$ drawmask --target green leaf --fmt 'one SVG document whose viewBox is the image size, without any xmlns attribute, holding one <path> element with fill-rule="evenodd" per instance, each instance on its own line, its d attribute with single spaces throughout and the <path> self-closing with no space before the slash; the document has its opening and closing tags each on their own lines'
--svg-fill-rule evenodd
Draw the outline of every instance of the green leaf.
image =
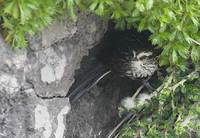
<svg viewBox="0 0 200 138">
<path fill-rule="evenodd" d="M 12 14 L 13 9 L 15 6 L 15 2 L 13 1 L 9 3 L 8 3 L 4 9 L 4 13 L 11 14 L 12 16 L 13 12 Z"/>
<path fill-rule="evenodd" d="M 191 19 L 195 26 L 199 26 L 199 22 L 198 19 L 192 16 Z"/>
<path fill-rule="evenodd" d="M 178 56 L 176 51 L 174 49 L 172 52 L 172 63 L 176 64 L 178 60 Z"/>
<path fill-rule="evenodd" d="M 145 10 L 145 6 L 141 3 L 139 2 L 141 1 L 137 1 L 136 4 L 136 8 L 141 12 L 143 12 Z"/>
<path fill-rule="evenodd" d="M 104 10 L 104 5 L 105 4 L 101 3 L 97 6 L 99 7 L 95 10 L 97 15 L 102 15 L 100 16 L 104 15 L 105 11 Z"/>
<path fill-rule="evenodd" d="M 98 2 L 99 1 L 97 1 L 93 2 L 90 6 L 89 9 L 93 11 L 94 10 L 97 8 Z"/>
<path fill-rule="evenodd" d="M 74 3 L 74 0 L 67 0 L 67 3 L 68 7 L 73 7 Z"/>
<path fill-rule="evenodd" d="M 178 52 L 178 53 L 182 58 L 187 59 L 189 55 L 189 48 L 191 48 L 187 45 L 182 44 L 180 43 L 176 43 L 174 47 L 172 48 Z"/>
<path fill-rule="evenodd" d="M 152 0 L 147 0 L 146 5 L 147 10 L 150 10 L 153 6 L 154 1 Z"/>
<path fill-rule="evenodd" d="M 4 12 L 11 15 L 16 19 L 19 17 L 19 11 L 17 3 L 14 1 L 13 1 L 9 3 L 4 10 Z"/>
<path fill-rule="evenodd" d="M 145 19 L 141 20 L 138 27 L 138 31 L 140 31 L 140 32 L 145 29 L 145 20 L 143 20 Z"/>
<path fill-rule="evenodd" d="M 31 11 L 27 6 L 26 4 L 22 3 L 19 4 L 20 13 L 21 23 L 24 24 L 26 20 L 29 20 L 27 19 L 31 18 Z"/>
<path fill-rule="evenodd" d="M 161 66 L 168 65 L 169 64 L 169 60 L 168 55 L 164 54 L 161 54 L 159 62 L 160 67 Z"/>
<path fill-rule="evenodd" d="M 196 46 L 193 46 L 191 52 L 191 58 L 193 62 L 198 62 L 200 58 L 200 48 Z"/>
</svg>

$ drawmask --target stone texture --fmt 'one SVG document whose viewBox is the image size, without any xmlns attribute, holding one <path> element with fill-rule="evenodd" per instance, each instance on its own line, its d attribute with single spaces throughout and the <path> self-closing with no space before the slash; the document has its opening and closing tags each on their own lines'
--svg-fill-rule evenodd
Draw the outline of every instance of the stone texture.
<svg viewBox="0 0 200 138">
<path fill-rule="evenodd" d="M 136 80 L 134 81 L 127 78 L 120 78 L 117 74 L 113 72 L 102 80 L 86 94 L 76 103 L 72 105 L 71 112 L 67 115 L 66 122 L 66 129 L 65 138 L 107 138 L 108 134 L 114 127 L 119 120 L 118 115 L 118 109 L 121 99 L 133 95 L 133 92 L 136 91 L 141 84 L 141 82 Z M 84 57 L 81 63 L 81 68 L 76 71 L 76 80 L 74 84 L 71 89 L 76 88 L 76 86 L 80 86 L 81 82 L 85 82 L 84 80 L 91 79 L 90 77 L 94 76 L 102 71 L 102 66 L 98 66 L 102 61 L 106 64 L 111 56 L 113 52 L 119 52 L 120 48 L 127 48 L 127 46 L 143 47 L 142 43 L 149 47 L 149 43 L 147 43 L 148 39 L 143 36 L 139 33 L 131 32 L 125 31 L 127 32 L 119 31 L 121 32 L 113 31 L 109 30 L 105 36 L 104 40 L 99 47 L 95 47 L 91 49 L 88 57 Z M 94 68 L 98 67 L 98 71 Z M 140 38 L 142 39 L 135 39 Z"/>
<path fill-rule="evenodd" d="M 64 116 L 68 113 L 70 109 L 70 105 L 68 99 L 66 98 L 42 100 L 44 99 L 39 98 L 34 94 L 34 90 L 33 89 L 28 91 L 15 93 L 16 94 L 9 94 L 6 92 L 2 92 L 1 90 L 0 97 L 0 137 L 3 138 L 57 138 L 57 131 L 61 132 L 65 130 L 65 127 L 64 119 L 60 118 L 60 117 Z M 60 125 L 63 125 L 64 127 L 60 129 Z M 59 133 L 62 135 L 65 133 Z"/>
<path fill-rule="evenodd" d="M 66 117 L 66 127 L 65 138 L 106 138 L 109 132 L 115 127 L 119 120 L 118 113 L 118 107 L 120 102 L 123 97 L 132 94 L 133 88 L 135 87 L 137 88 L 134 84 L 131 79 L 120 78 L 114 74 L 111 74 L 107 76 L 96 85 L 87 93 L 82 97 L 75 103 L 71 105 L 71 111 Z M 97 66 L 102 63 L 99 61 L 99 57 L 96 55 L 102 54 L 102 48 L 105 48 L 102 42 L 99 47 L 95 47 L 90 50 L 89 56 L 83 58 L 80 69 L 76 71 L 76 75 L 75 76 L 76 80 L 71 89 L 72 90 L 81 84 L 82 80 L 87 79 L 92 76 L 92 71 L 94 74 L 95 67 L 98 67 L 98 73 L 106 69 L 101 66 Z"/>
<path fill-rule="evenodd" d="M 46 47 L 49 47 L 50 46 L 58 40 L 66 39 L 67 38 L 69 39 L 73 37 L 76 32 L 77 32 L 79 28 L 76 26 L 76 22 L 68 22 L 68 20 L 65 16 L 64 18 L 66 19 L 62 20 L 59 20 L 55 21 L 52 25 L 47 28 L 49 29 L 44 30 L 42 33 L 42 45 Z M 96 24 L 95 25 L 96 27 Z"/>
<path fill-rule="evenodd" d="M 29 63 L 31 64 L 31 68 L 29 69 L 29 73 L 27 73 L 27 77 L 34 85 L 34 87 L 37 92 L 37 94 L 43 97 L 64 96 L 67 94 L 68 90 L 74 81 L 74 70 L 78 68 L 81 60 L 84 55 L 88 55 L 88 50 L 98 43 L 101 39 L 106 29 L 106 24 L 94 15 L 89 15 L 80 15 L 76 23 L 72 23 L 72 28 L 67 23 L 67 19 L 63 19 L 62 24 L 52 24 L 52 28 L 50 27 L 40 34 L 39 35 L 38 37 L 30 38 L 30 48 L 34 51 L 28 55 Z M 63 28 L 67 28 L 68 32 L 66 33 L 61 32 L 58 37 L 60 39 L 56 41 L 53 36 L 58 33 L 58 30 L 62 31 L 65 29 L 54 29 L 57 31 L 53 32 L 52 31 L 55 26 Z M 51 45 L 47 44 L 48 45 L 43 45 L 44 41 L 52 42 Z M 38 39 L 39 36 L 43 38 Z M 36 44 L 41 46 L 34 46 Z M 52 36 L 48 35 L 52 34 Z"/>
<path fill-rule="evenodd" d="M 9 91 L 12 95 L 12 93 L 17 92 L 20 90 L 20 87 L 18 83 L 16 78 L 15 77 L 8 74 L 2 74 L 0 77 L 0 86 L 1 90 L 0 91 Z"/>
<path fill-rule="evenodd" d="M 66 130 L 65 137 L 68 138 L 106 138 L 111 130 L 114 128 L 119 121 L 118 112 L 118 108 L 120 101 L 124 96 L 128 96 L 132 91 L 134 86 L 131 80 L 123 79 L 121 79 L 113 75 L 109 75 L 111 76 L 108 76 L 102 80 L 86 94 L 76 103 L 71 107 L 71 112 L 67 115 L 66 120 Z"/>
<path fill-rule="evenodd" d="M 88 54 L 88 50 L 96 45 L 102 39 L 107 27 L 107 23 L 106 23 L 95 16 L 90 14 L 81 14 L 76 22 L 73 22 L 65 18 L 55 22 L 45 30 L 33 37 L 29 37 L 29 46 L 27 49 L 15 50 L 11 50 L 9 46 L 3 41 L 2 36 L 0 36 L 0 137 L 5 138 L 63 138 L 65 127 L 65 117 L 70 109 L 69 99 L 65 97 L 74 80 L 74 71 L 79 68 L 82 57 Z"/>
</svg>

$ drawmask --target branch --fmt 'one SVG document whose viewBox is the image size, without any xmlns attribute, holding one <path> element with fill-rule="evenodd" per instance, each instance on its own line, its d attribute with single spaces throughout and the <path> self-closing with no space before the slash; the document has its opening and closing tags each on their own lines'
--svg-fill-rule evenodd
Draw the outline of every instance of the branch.
<svg viewBox="0 0 200 138">
<path fill-rule="evenodd" d="M 135 99 L 139 93 L 140 93 L 143 88 L 144 88 L 145 84 L 142 84 L 137 90 L 132 97 L 132 99 Z"/>
<path fill-rule="evenodd" d="M 192 38 L 190 38 L 191 41 L 196 44 L 200 46 L 200 42 L 197 41 Z"/>
<path fill-rule="evenodd" d="M 177 87 L 181 86 L 179 85 L 184 85 L 185 82 L 188 81 L 189 77 L 190 79 L 192 75 L 193 76 L 199 71 L 196 70 L 192 72 L 185 77 L 185 78 L 178 82 L 174 85 L 168 88 L 171 89 L 169 90 L 175 91 Z M 198 77 L 197 76 L 197 78 L 198 78 Z"/>
</svg>

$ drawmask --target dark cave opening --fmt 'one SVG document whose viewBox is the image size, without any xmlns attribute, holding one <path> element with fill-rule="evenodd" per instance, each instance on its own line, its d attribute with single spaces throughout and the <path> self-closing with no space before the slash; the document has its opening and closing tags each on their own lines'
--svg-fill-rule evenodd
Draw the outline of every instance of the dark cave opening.
<svg viewBox="0 0 200 138">
<path fill-rule="evenodd" d="M 105 138 L 111 129 L 118 123 L 120 119 L 118 115 L 118 107 L 121 101 L 124 97 L 132 95 L 133 93 L 141 83 L 139 81 L 126 78 L 120 78 L 116 73 L 111 73 L 99 82 L 88 92 L 79 99 L 76 103 L 72 104 L 72 111 L 67 117 L 67 132 L 66 137 L 69 138 L 92 138 L 96 137 L 101 138 Z M 110 27 L 102 41 L 99 45 L 90 50 L 89 55 L 83 58 L 81 64 L 81 68 L 76 71 L 75 80 L 76 80 L 70 90 L 72 91 L 91 76 L 90 72 L 96 67 L 98 73 L 98 66 L 100 66 L 99 71 L 107 69 L 109 60 L 113 55 L 119 51 L 124 51 L 126 52 L 132 49 L 139 50 L 153 50 L 154 46 L 152 46 L 149 40 L 150 32 L 143 32 L 139 33 L 135 30 L 128 30 L 120 31 L 113 28 L 115 27 Z"/>
</svg>

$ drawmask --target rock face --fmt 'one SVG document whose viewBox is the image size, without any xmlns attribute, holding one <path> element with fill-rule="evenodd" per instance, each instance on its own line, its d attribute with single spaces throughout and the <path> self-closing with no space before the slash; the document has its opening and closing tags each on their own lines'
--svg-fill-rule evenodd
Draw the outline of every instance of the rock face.
<svg viewBox="0 0 200 138">
<path fill-rule="evenodd" d="M 71 109 L 70 113 L 66 117 L 66 127 L 65 138 L 106 138 L 111 130 L 119 123 L 120 119 L 118 115 L 118 111 L 119 104 L 122 98 L 131 95 L 134 88 L 137 88 L 137 83 L 134 84 L 132 80 L 125 78 L 121 78 L 115 74 L 113 72 L 104 78 L 87 93 L 77 101 L 71 105 Z M 76 80 L 71 89 L 72 90 L 81 84 L 81 80 L 85 80 L 85 78 L 90 78 L 94 72 L 95 69 L 99 67 L 98 73 L 106 69 L 98 66 L 102 63 L 100 59 L 97 55 L 102 54 L 102 48 L 104 48 L 104 40 L 99 47 L 94 47 L 90 52 L 89 56 L 83 58 L 80 69 L 76 71 L 76 75 L 75 76 Z"/>
<path fill-rule="evenodd" d="M 69 111 L 71 107 L 67 97 L 65 97 L 70 87 L 74 81 L 74 71 L 79 68 L 82 57 L 88 54 L 88 50 L 96 45 L 102 39 L 107 27 L 107 23 L 106 23 L 95 16 L 90 14 L 81 14 L 76 22 L 72 22 L 65 18 L 55 22 L 45 30 L 33 37 L 29 37 L 29 47 L 26 49 L 12 51 L 3 40 L 0 35 L 0 138 L 62 138 L 65 130 L 65 116 Z"/>
<path fill-rule="evenodd" d="M 71 107 L 71 112 L 67 115 L 66 120 L 67 123 L 66 128 L 65 137 L 68 138 L 105 138 L 118 122 L 119 118 L 118 117 L 118 104 L 120 100 L 120 93 L 124 92 L 120 89 L 122 85 L 123 86 L 127 86 L 122 84 L 123 83 L 115 80 L 117 79 L 109 76 L 97 84 L 97 86 L 93 87 L 90 92 L 85 95 L 76 103 Z"/>
</svg>

